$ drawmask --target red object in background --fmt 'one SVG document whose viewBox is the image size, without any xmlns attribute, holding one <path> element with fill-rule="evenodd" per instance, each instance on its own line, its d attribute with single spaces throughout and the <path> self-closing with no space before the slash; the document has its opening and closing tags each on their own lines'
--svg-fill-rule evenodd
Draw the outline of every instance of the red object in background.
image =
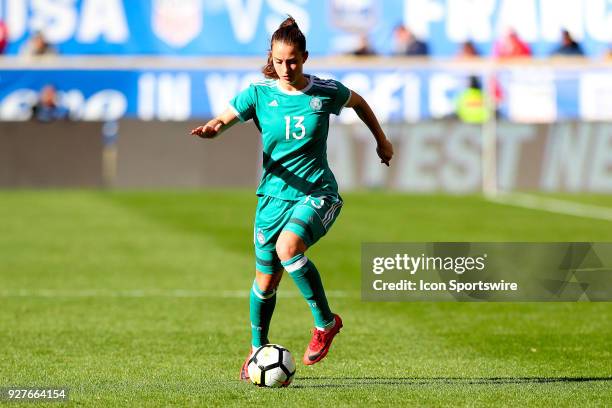
<svg viewBox="0 0 612 408">
<path fill-rule="evenodd" d="M 524 57 L 531 57 L 531 50 L 528 44 L 523 41 L 514 30 L 509 30 L 504 37 L 503 37 L 495 43 L 493 53 L 495 57 L 503 58 Z"/>
<path fill-rule="evenodd" d="M 490 96 L 496 107 L 500 106 L 503 100 L 504 96 L 500 82 L 498 78 L 492 75 L 489 80 Z"/>
<path fill-rule="evenodd" d="M 4 21 L 0 20 L 0 53 L 1 55 L 4 51 L 8 43 L 8 30 L 7 26 L 4 22 Z"/>
</svg>

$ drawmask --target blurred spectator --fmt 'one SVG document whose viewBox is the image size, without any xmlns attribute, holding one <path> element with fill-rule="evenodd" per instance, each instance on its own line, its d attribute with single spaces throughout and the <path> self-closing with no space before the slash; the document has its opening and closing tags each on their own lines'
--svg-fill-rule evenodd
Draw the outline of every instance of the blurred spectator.
<svg viewBox="0 0 612 408">
<path fill-rule="evenodd" d="M 359 39 L 359 43 L 357 48 L 352 52 L 352 55 L 359 56 L 365 56 L 374 55 L 376 54 L 372 47 L 371 46 L 368 37 L 365 35 L 361 35 Z"/>
<path fill-rule="evenodd" d="M 42 32 L 38 31 L 23 45 L 20 51 L 21 55 L 30 56 L 57 55 L 56 49 L 46 40 Z"/>
<path fill-rule="evenodd" d="M 480 57 L 480 54 L 476 48 L 475 44 L 471 41 L 465 41 L 461 46 L 461 47 L 457 56 L 460 58 L 471 58 Z"/>
<path fill-rule="evenodd" d="M 428 55 L 428 47 L 426 43 L 416 38 L 410 30 L 401 24 L 396 26 L 393 33 L 394 39 L 394 54 L 397 55 L 420 56 L 424 56 Z"/>
<path fill-rule="evenodd" d="M 531 50 L 528 44 L 522 41 L 515 30 L 509 29 L 506 34 L 495 43 L 493 53 L 494 56 L 500 58 L 506 58 L 529 57 L 531 56 Z"/>
<path fill-rule="evenodd" d="M 569 31 L 563 29 L 562 34 L 561 45 L 555 50 L 554 55 L 573 56 L 583 56 L 584 53 L 579 43 L 575 41 Z"/>
<path fill-rule="evenodd" d="M 36 104 L 32 108 L 32 118 L 40 122 L 50 122 L 58 120 L 68 119 L 68 110 L 57 103 L 57 93 L 55 87 L 52 85 L 45 85 L 40 92 L 39 99 Z"/>
<path fill-rule="evenodd" d="M 8 30 L 7 26 L 4 22 L 4 21 L 0 20 L 0 53 L 1 55 L 4 51 L 8 43 Z"/>
<path fill-rule="evenodd" d="M 476 76 L 470 76 L 468 86 L 459 96 L 457 100 L 457 115 L 460 120 L 466 123 L 479 124 L 486 122 L 490 116 L 490 107 L 485 94 L 482 89 L 480 81 Z"/>
</svg>

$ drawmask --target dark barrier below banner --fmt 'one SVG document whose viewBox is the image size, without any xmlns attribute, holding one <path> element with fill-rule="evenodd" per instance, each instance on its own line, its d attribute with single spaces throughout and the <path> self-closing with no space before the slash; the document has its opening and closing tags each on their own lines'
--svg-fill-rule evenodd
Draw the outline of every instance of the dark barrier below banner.
<svg viewBox="0 0 612 408">
<path fill-rule="evenodd" d="M 362 123 L 350 124 L 331 123 L 328 141 L 328 159 L 342 192 L 366 188 L 382 188 L 406 192 L 470 194 L 482 192 L 486 180 L 491 181 L 496 190 L 589 193 L 612 193 L 612 124 L 567 122 L 550 125 L 527 125 L 501 122 L 494 128 L 463 124 L 457 121 L 449 120 L 383 126 L 393 142 L 395 153 L 390 169 L 381 165 L 375 151 L 375 144 L 369 131 Z M 96 187 L 104 185 L 117 188 L 216 188 L 220 187 L 255 188 L 261 171 L 261 150 L 260 135 L 253 123 L 238 124 L 213 140 L 205 140 L 189 135 L 189 131 L 204 122 L 149 122 L 127 120 L 119 122 L 118 133 L 113 133 L 114 126 L 107 126 L 106 145 L 102 139 L 101 124 L 60 122 L 44 125 L 30 122 L 0 123 L 0 187 Z M 497 139 L 496 145 L 484 159 L 490 166 L 483 166 L 482 139 Z"/>
<path fill-rule="evenodd" d="M 252 123 L 240 126 L 236 126 L 213 140 L 204 140 L 189 134 L 190 130 L 202 124 L 201 122 L 146 122 L 126 120 L 120 123 L 117 147 L 116 177 L 113 186 L 121 188 L 174 188 L 229 187 L 255 187 L 259 177 L 260 148 L 259 133 Z"/>
<path fill-rule="evenodd" d="M 102 165 L 103 142 L 101 134 L 101 124 L 94 122 L 57 122 L 50 124 L 31 122 L 0 122 L 0 188 L 45 188 L 49 187 L 78 188 L 94 188 L 103 186 Z"/>
</svg>

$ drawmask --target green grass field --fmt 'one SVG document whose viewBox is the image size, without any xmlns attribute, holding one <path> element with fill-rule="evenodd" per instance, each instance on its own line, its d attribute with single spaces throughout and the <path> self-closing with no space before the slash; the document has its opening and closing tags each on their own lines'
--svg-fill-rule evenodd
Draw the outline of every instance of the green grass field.
<svg viewBox="0 0 612 408">
<path fill-rule="evenodd" d="M 253 275 L 252 218 L 256 200 L 252 192 L 45 192 L 0 192 L 0 386 L 68 386 L 72 405 L 101 406 L 261 406 L 418 405 L 599 406 L 612 405 L 612 303 L 365 303 L 360 300 L 360 243 L 371 241 L 612 241 L 612 222 L 511 207 L 485 201 L 481 197 L 415 196 L 379 192 L 346 194 L 343 212 L 330 233 L 309 252 L 322 274 L 333 308 L 344 317 L 345 326 L 325 361 L 309 368 L 300 364 L 293 385 L 286 389 L 260 389 L 235 379 L 249 346 L 248 295 Z M 271 340 L 290 348 L 299 360 L 309 339 L 312 316 L 287 275 L 281 284 L 275 317 L 271 329 Z M 612 208 L 612 197 L 589 196 L 584 201 Z"/>
</svg>

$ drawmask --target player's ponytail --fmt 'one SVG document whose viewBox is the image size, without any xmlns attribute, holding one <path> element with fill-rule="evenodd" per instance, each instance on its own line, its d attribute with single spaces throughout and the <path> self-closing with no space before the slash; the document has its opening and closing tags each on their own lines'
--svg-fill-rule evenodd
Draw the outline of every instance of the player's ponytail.
<svg viewBox="0 0 612 408">
<path fill-rule="evenodd" d="M 263 67 L 262 72 L 266 78 L 275 79 L 279 79 L 274 68 L 272 58 L 272 47 L 275 42 L 281 42 L 296 47 L 303 54 L 306 50 L 306 38 L 299 28 L 298 25 L 293 17 L 289 16 L 282 22 L 277 30 L 272 35 L 270 43 L 270 48 L 266 65 Z"/>
</svg>

